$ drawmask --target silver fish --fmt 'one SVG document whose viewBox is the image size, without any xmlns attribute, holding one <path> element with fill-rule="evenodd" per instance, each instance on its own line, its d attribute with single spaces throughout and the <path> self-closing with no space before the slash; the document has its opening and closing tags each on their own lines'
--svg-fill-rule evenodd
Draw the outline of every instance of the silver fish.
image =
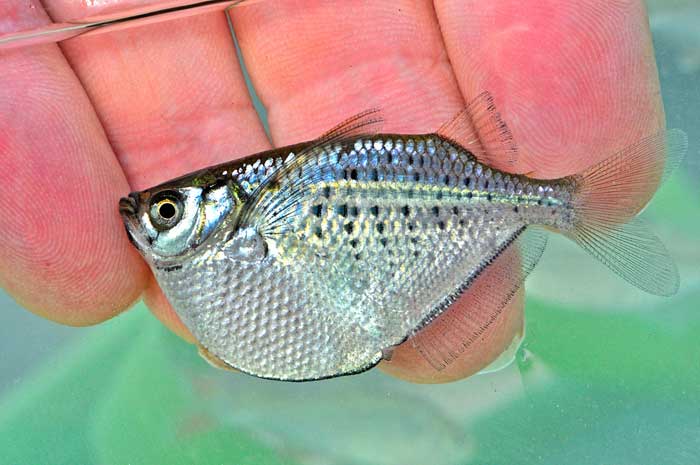
<svg viewBox="0 0 700 465">
<path fill-rule="evenodd" d="M 678 289 L 678 272 L 662 244 L 634 215 L 643 207 L 659 182 L 677 165 L 688 144 L 681 130 L 665 131 L 645 139 L 580 174 L 555 180 L 539 180 L 491 168 L 493 159 L 513 160 L 518 151 L 511 135 L 494 106 L 492 98 L 486 91 L 435 133 L 418 135 L 380 134 L 375 130 L 382 118 L 373 109 L 354 116 L 316 140 L 249 156 L 244 159 L 202 170 L 121 199 L 120 208 L 130 238 L 146 259 L 168 300 L 199 343 L 203 355 L 215 364 L 265 378 L 296 381 L 321 379 L 361 372 L 390 356 L 392 348 L 409 339 L 438 371 L 460 354 L 489 327 L 521 285 L 541 255 L 547 239 L 542 227 L 565 234 L 631 283 L 653 294 L 670 295 Z M 480 308 L 461 318 L 451 314 L 450 305 L 500 256 L 508 262 L 496 284 L 473 296 Z"/>
</svg>

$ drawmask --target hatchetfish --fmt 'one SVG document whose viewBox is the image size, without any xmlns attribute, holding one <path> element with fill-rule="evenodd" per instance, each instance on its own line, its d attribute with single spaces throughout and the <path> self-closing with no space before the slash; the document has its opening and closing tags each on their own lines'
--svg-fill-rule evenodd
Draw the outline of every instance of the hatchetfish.
<svg viewBox="0 0 700 465">
<path fill-rule="evenodd" d="M 540 180 L 491 168 L 492 160 L 513 160 L 518 150 L 489 93 L 484 92 L 437 132 L 428 134 L 380 134 L 376 129 L 382 118 L 373 109 L 356 115 L 314 141 L 268 151 L 193 173 L 120 199 L 120 209 L 130 239 L 146 259 L 169 302 L 197 340 L 202 355 L 214 364 L 264 378 L 295 381 L 314 380 L 363 372 L 389 356 L 393 347 L 409 339 L 434 368 L 442 369 L 484 333 L 518 289 L 545 249 L 546 229 L 566 235 L 629 282 L 652 294 L 671 295 L 678 289 L 678 272 L 662 243 L 636 217 L 658 185 L 679 162 L 688 146 L 684 132 L 670 129 L 648 137 L 579 174 L 555 180 Z M 495 284 L 472 296 L 479 308 L 462 317 L 450 313 L 450 306 L 495 259 L 509 260 Z"/>
</svg>

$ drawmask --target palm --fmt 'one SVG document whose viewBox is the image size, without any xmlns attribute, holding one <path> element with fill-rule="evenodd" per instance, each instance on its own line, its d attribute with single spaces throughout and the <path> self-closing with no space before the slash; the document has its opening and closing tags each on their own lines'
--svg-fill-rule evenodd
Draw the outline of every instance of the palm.
<svg viewBox="0 0 700 465">
<path fill-rule="evenodd" d="M 188 335 L 153 282 L 144 263 L 126 240 L 117 212 L 117 199 L 130 190 L 141 189 L 194 169 L 270 147 L 249 98 L 240 73 L 224 15 L 220 12 L 74 40 L 61 45 L 0 52 L 0 195 L 4 207 L 0 225 L 4 238 L 0 250 L 0 283 L 24 305 L 47 318 L 75 325 L 97 323 L 127 308 L 142 292 L 156 315 L 179 334 Z M 237 8 L 231 16 L 257 92 L 267 108 L 274 145 L 283 145 L 315 137 L 344 118 L 368 107 L 382 107 L 388 132 L 427 132 L 439 126 L 482 90 L 491 90 L 520 147 L 519 169 L 544 177 L 570 174 L 662 125 L 658 87 L 643 3 L 634 1 L 621 6 L 602 0 L 577 2 L 575 7 L 547 6 L 542 2 L 453 0 L 399 2 L 269 2 Z M 472 373 L 498 354 L 520 328 L 523 307 L 520 299 L 462 359 L 436 379 L 454 379 Z M 425 380 L 429 368 L 406 346 L 386 369 L 399 376 Z M 20 0 L 0 5 L 0 15 L 18 28 L 47 21 Z M 55 19 L 82 16 L 67 1 L 50 1 Z"/>
</svg>

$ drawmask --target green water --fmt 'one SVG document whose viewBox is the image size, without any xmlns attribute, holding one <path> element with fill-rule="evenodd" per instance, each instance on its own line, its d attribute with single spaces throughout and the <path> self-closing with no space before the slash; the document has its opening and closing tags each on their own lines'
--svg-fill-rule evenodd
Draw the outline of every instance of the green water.
<svg viewBox="0 0 700 465">
<path fill-rule="evenodd" d="M 700 156 L 700 32 L 700 6 L 690 14 L 670 15 L 663 11 L 651 15 L 669 125 L 687 130 L 691 141 L 689 163 L 664 187 L 644 214 L 678 261 L 683 281 L 679 294 L 671 299 L 650 297 L 625 284 L 564 239 L 554 238 L 528 285 L 527 338 L 514 363 L 503 370 L 451 384 L 434 386 L 411 385 L 375 372 L 318 383 L 292 384 L 265 381 L 210 369 L 189 346 L 165 330 L 142 305 L 101 326 L 79 329 L 62 327 L 28 314 L 3 295 L 0 299 L 0 464 L 438 464 L 700 464 L 700 177 L 692 171 Z"/>
</svg>

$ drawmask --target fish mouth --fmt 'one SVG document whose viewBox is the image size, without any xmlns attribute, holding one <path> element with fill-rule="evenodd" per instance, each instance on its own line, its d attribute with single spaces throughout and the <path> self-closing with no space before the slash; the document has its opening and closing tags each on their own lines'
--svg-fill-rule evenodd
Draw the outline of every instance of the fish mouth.
<svg viewBox="0 0 700 465">
<path fill-rule="evenodd" d="M 137 216 L 138 208 L 137 194 L 132 193 L 125 197 L 121 198 L 119 202 L 119 212 L 122 218 L 124 224 L 128 239 L 136 249 L 143 253 L 145 250 L 145 239 L 139 231 L 139 224 Z"/>
<path fill-rule="evenodd" d="M 125 217 L 128 216 L 132 216 L 136 214 L 137 210 L 137 202 L 133 193 L 128 196 L 129 197 L 124 197 L 120 199 L 119 204 L 119 211 L 121 215 Z"/>
</svg>

